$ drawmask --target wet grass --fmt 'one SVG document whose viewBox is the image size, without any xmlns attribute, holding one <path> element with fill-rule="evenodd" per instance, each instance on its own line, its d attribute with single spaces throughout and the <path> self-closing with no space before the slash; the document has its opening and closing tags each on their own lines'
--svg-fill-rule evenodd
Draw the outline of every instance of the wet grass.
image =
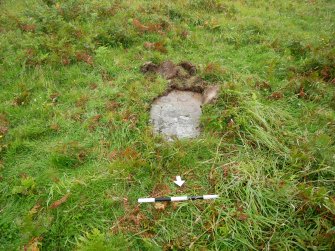
<svg viewBox="0 0 335 251">
<path fill-rule="evenodd" d="M 334 180 L 335 152 L 335 77 L 334 2 L 325 0 L 313 1 L 169 1 L 41 1 L 7 1 L 0 2 L 0 233 L 0 250 L 28 249 L 33 250 L 159 250 L 178 249 L 247 250 L 331 250 L 335 244 L 334 218 L 335 214 Z M 198 139 L 168 142 L 152 134 L 148 112 L 152 99 L 166 91 L 167 82 L 158 76 L 141 74 L 139 68 L 145 61 L 161 62 L 170 59 L 176 63 L 187 60 L 195 64 L 200 75 L 211 84 L 222 85 L 217 103 L 204 106 L 201 125 L 203 133 Z M 156 207 L 152 205 L 137 205 L 137 198 L 150 196 L 198 195 L 219 193 L 219 200 L 185 202 Z M 187 181 L 180 190 L 171 182 L 177 174 Z"/>
</svg>

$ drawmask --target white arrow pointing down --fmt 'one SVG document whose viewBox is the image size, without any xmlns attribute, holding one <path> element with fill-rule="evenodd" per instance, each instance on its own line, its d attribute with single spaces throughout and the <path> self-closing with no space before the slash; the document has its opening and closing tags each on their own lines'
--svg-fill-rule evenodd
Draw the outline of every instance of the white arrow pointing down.
<svg viewBox="0 0 335 251">
<path fill-rule="evenodd" d="M 173 182 L 180 187 L 184 184 L 185 181 L 181 179 L 181 177 L 180 176 L 176 176 L 176 181 Z"/>
</svg>

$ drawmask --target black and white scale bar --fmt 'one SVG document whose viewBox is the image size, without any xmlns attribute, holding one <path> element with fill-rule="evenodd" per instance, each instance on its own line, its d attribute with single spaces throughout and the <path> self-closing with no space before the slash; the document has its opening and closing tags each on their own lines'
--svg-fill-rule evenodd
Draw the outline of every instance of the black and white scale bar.
<svg viewBox="0 0 335 251">
<path fill-rule="evenodd" d="M 169 202 L 182 201 L 204 199 L 202 200 L 215 199 L 219 197 L 218 195 L 204 195 L 202 196 L 189 196 L 171 197 L 167 197 L 149 198 L 139 198 L 138 201 L 140 203 L 148 203 L 161 202 L 165 202 L 165 201 Z"/>
</svg>

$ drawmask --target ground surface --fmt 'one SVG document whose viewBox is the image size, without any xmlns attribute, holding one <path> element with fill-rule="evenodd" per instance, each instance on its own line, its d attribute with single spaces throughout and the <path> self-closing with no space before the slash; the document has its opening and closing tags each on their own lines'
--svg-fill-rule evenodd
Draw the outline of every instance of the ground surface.
<svg viewBox="0 0 335 251">
<path fill-rule="evenodd" d="M 0 6 L 0 250 L 7 250 L 74 250 L 152 250 L 169 249 L 256 250 L 329 250 L 334 247 L 334 172 L 335 99 L 334 92 L 335 2 L 330 0 L 222 1 L 207 0 L 181 1 L 133 1 L 81 0 L 61 1 L 45 0 L 17 1 L 3 0 Z M 154 74 L 142 74 L 139 66 L 148 61 L 159 63 L 169 59 L 176 63 L 186 60 L 196 64 L 199 75 L 212 85 L 218 84 L 222 87 L 217 102 L 204 108 L 201 120 L 202 135 L 194 140 L 166 142 L 153 134 L 149 122 L 150 104 L 155 97 L 164 93 L 167 87 L 166 80 Z M 219 193 L 219 200 L 186 202 L 166 205 L 137 205 L 136 198 L 147 196 L 198 195 Z M 187 181 L 180 190 L 172 182 L 175 175 L 180 175 Z"/>
</svg>

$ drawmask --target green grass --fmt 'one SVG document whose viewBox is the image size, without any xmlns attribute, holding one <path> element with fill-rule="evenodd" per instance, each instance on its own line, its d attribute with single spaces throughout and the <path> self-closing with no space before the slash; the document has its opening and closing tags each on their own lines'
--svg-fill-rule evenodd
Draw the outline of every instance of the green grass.
<svg viewBox="0 0 335 251">
<path fill-rule="evenodd" d="M 329 250 L 335 247 L 335 90 L 335 2 L 330 0 L 302 1 L 270 1 L 250 0 L 240 1 L 198 0 L 167 1 L 27 0 L 17 1 L 5 0 L 0 2 L 0 250 L 36 249 L 47 250 L 162 250 Z M 167 82 L 160 77 L 143 75 L 139 70 L 144 61 L 159 63 L 165 60 L 180 61 L 188 60 L 197 66 L 198 74 L 212 84 L 218 84 L 222 87 L 217 103 L 204 106 L 201 125 L 202 133 L 198 139 L 167 142 L 152 134 L 148 112 L 152 100 L 166 90 Z M 186 202 L 167 205 L 164 210 L 157 210 L 152 204 L 138 205 L 137 198 L 155 195 L 197 195 L 219 193 L 219 200 Z M 179 190 L 171 181 L 178 174 L 186 180 L 185 186 Z M 158 42 L 166 49 L 151 50 L 144 47 L 144 42 Z M 57 207 L 53 203 L 66 195 L 68 199 Z"/>
</svg>

